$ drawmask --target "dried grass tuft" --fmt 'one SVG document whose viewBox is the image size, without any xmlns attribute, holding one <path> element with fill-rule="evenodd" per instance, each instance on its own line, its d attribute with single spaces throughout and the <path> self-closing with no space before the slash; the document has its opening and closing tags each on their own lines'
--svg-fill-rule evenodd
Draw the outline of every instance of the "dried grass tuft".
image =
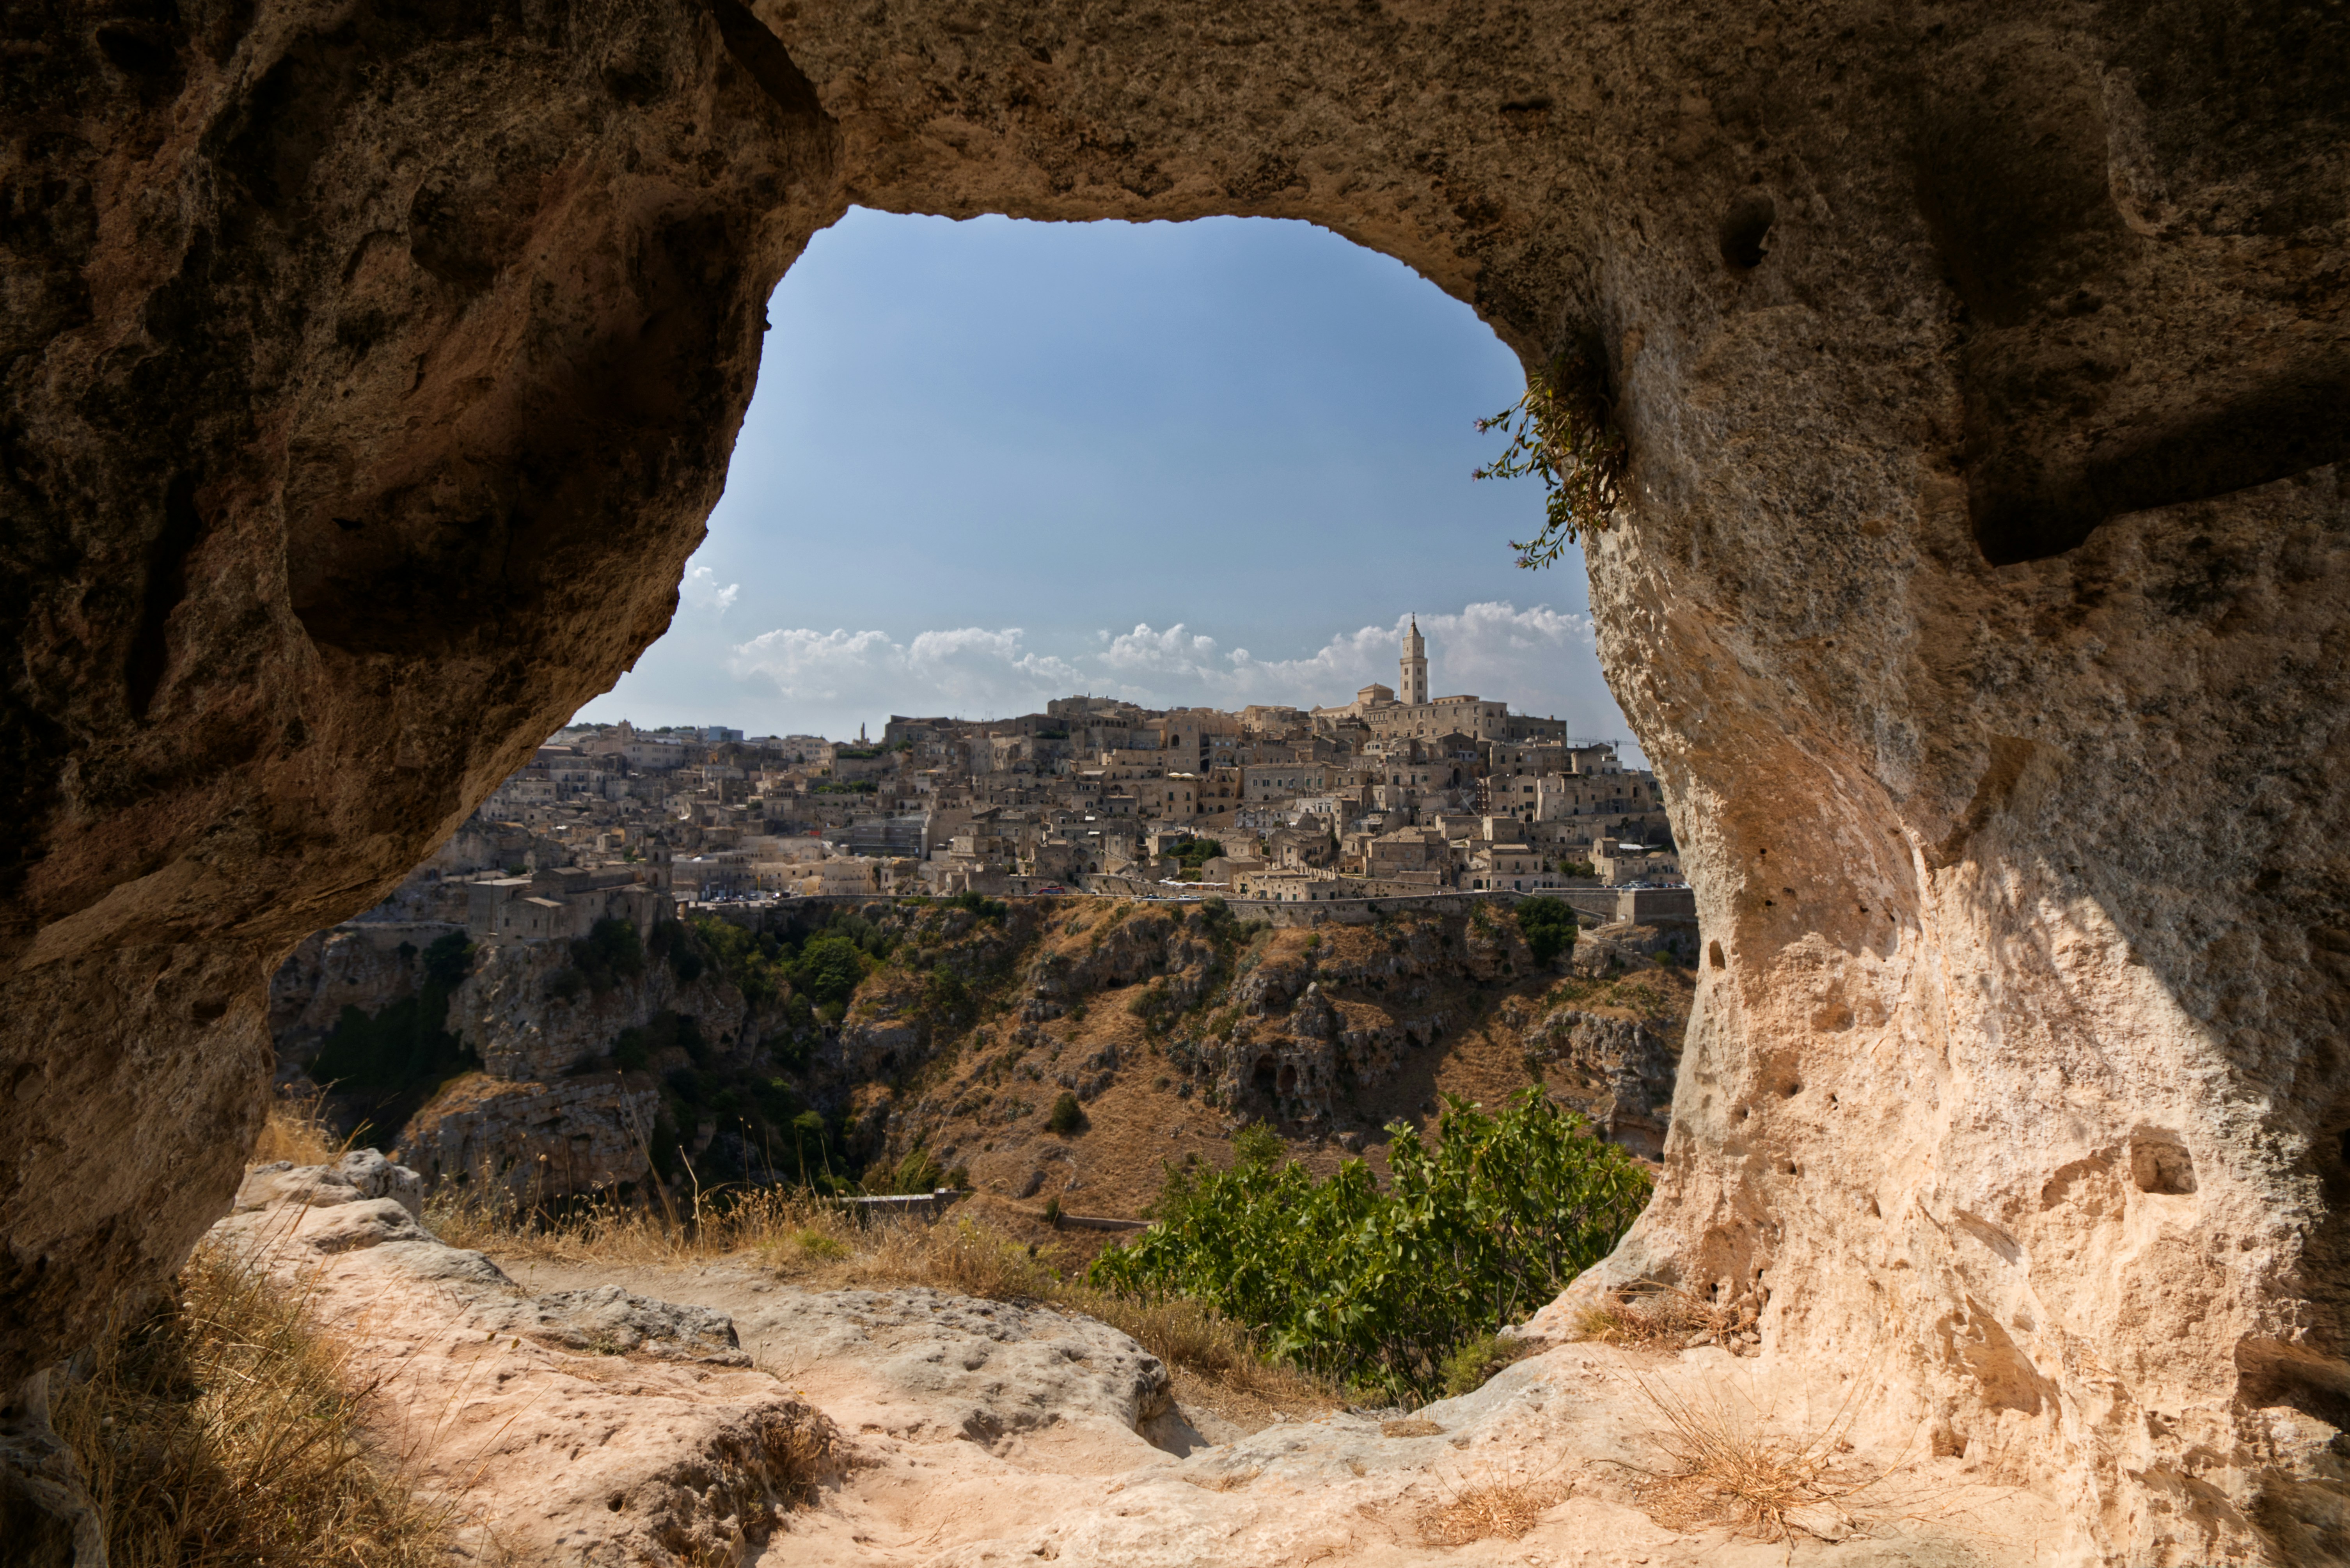
<svg viewBox="0 0 2350 1568">
<path fill-rule="evenodd" d="M 1641 1389 L 1669 1428 L 1656 1439 L 1669 1459 L 1671 1469 L 1639 1484 L 1639 1504 L 1659 1525 L 1678 1532 L 1716 1525 L 1786 1545 L 1798 1532 L 1833 1542 L 1864 1530 L 1867 1497 L 1907 1466 L 1878 1468 L 1854 1462 L 1847 1435 L 1853 1414 L 1851 1400 L 1817 1435 L 1797 1438 L 1763 1433 L 1750 1417 L 1734 1410 L 1718 1396 L 1706 1405 L 1693 1405 L 1644 1382 Z"/>
<path fill-rule="evenodd" d="M 161 1309 L 114 1326 L 89 1351 L 87 1376 L 55 1391 L 52 1420 L 80 1462 L 104 1524 L 114 1568 L 420 1568 L 447 1563 L 449 1513 L 419 1501 L 391 1468 L 362 1442 L 360 1417 L 374 1385 L 355 1386 L 346 1350 L 303 1324 L 303 1306 L 256 1267 L 209 1244 L 192 1256 Z"/>
<path fill-rule="evenodd" d="M 349 1146 L 349 1139 L 334 1137 L 323 1115 L 323 1091 L 314 1090 L 305 1096 L 281 1092 L 272 1096 L 267 1105 L 263 1126 L 251 1158 L 254 1165 L 286 1160 L 301 1167 L 337 1161 Z"/>
<path fill-rule="evenodd" d="M 1760 1308 L 1748 1295 L 1723 1303 L 1659 1282 L 1642 1282 L 1614 1290 L 1602 1304 L 1584 1311 L 1576 1324 L 1577 1337 L 1588 1342 L 1628 1345 L 1669 1345 L 1678 1348 L 1717 1343 L 1739 1354 L 1748 1353 L 1747 1337 L 1753 1333 Z"/>
<path fill-rule="evenodd" d="M 1544 1514 L 1564 1499 L 1568 1490 L 1561 1483 L 1539 1481 L 1528 1483 L 1497 1483 L 1470 1488 L 1445 1501 L 1422 1509 L 1416 1521 L 1420 1535 L 1430 1545 L 1457 1547 L 1492 1538 L 1515 1540 L 1531 1532 Z"/>
</svg>

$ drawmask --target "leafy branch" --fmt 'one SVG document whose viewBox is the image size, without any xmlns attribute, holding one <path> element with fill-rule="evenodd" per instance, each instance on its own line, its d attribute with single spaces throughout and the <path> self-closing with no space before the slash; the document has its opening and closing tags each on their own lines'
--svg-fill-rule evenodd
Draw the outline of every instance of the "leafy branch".
<svg viewBox="0 0 2350 1568">
<path fill-rule="evenodd" d="M 1512 541 L 1520 568 L 1537 569 L 1553 564 L 1585 534 L 1604 531 L 1617 504 L 1627 462 L 1626 441 L 1615 423 L 1603 376 L 1584 353 L 1575 351 L 1555 359 L 1547 369 L 1530 372 L 1526 391 L 1513 407 L 1476 423 L 1480 433 L 1501 428 L 1510 435 L 1509 443 L 1495 462 L 1472 472 L 1478 480 L 1539 476 L 1547 490 L 1544 527 L 1531 541 Z"/>
</svg>

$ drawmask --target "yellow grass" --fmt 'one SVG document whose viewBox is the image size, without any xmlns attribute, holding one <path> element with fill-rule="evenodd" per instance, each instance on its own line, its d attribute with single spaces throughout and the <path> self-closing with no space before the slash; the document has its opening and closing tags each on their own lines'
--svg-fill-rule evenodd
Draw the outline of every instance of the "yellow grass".
<svg viewBox="0 0 2350 1568">
<path fill-rule="evenodd" d="M 79 1459 L 105 1526 L 114 1568 L 411 1568 L 447 1562 L 446 1513 L 421 1503 L 360 1438 L 360 1418 L 370 1386 L 355 1386 L 344 1350 L 303 1324 L 301 1302 L 286 1297 L 264 1272 L 221 1250 L 201 1247 L 180 1275 L 165 1305 L 146 1317 L 119 1323 L 91 1348 L 88 1377 L 58 1388 L 53 1405 L 55 1427 Z"/>
<path fill-rule="evenodd" d="M 1603 1304 L 1584 1311 L 1576 1324 L 1579 1338 L 1598 1343 L 1636 1345 L 1667 1344 L 1677 1346 L 1700 1341 L 1720 1341 L 1752 1323 L 1754 1314 L 1735 1304 L 1720 1303 L 1664 1284 L 1643 1282 L 1616 1291 Z"/>
<path fill-rule="evenodd" d="M 275 1093 L 269 1099 L 262 1129 L 250 1159 L 255 1165 L 285 1160 L 298 1166 L 321 1164 L 338 1159 L 349 1142 L 334 1137 L 323 1118 L 322 1092 L 298 1096 Z"/>
<path fill-rule="evenodd" d="M 1641 1507 L 1664 1528 L 1683 1531 L 1711 1525 L 1788 1545 L 1798 1532 L 1835 1541 L 1866 1527 L 1862 1511 L 1871 1495 L 1905 1467 L 1877 1468 L 1855 1462 L 1847 1435 L 1853 1415 L 1850 1400 L 1821 1431 L 1809 1437 L 1786 1437 L 1761 1431 L 1752 1417 L 1720 1397 L 1695 1405 L 1644 1382 L 1641 1390 L 1668 1424 L 1657 1439 L 1670 1468 L 1646 1480 L 1638 1489 Z"/>
<path fill-rule="evenodd" d="M 1518 1539 L 1530 1532 L 1546 1511 L 1565 1497 L 1565 1488 L 1555 1482 L 1491 1484 L 1471 1488 L 1421 1511 L 1417 1522 L 1423 1540 L 1435 1546 L 1458 1547 L 1488 1538 Z"/>
<path fill-rule="evenodd" d="M 426 1225 L 452 1245 L 538 1261 L 653 1265 L 736 1257 L 811 1289 L 927 1287 L 985 1299 L 1040 1303 L 1093 1317 L 1129 1335 L 1171 1366 L 1253 1400 L 1281 1407 L 1336 1403 L 1333 1386 L 1263 1357 L 1247 1329 L 1191 1299 L 1139 1300 L 1097 1291 L 1081 1282 L 1077 1258 L 1049 1245 L 1024 1244 L 983 1215 L 954 1211 L 934 1222 L 917 1218 L 863 1219 L 853 1211 L 801 1189 L 775 1189 L 712 1198 L 671 1223 L 665 1214 L 607 1200 L 539 1211 L 490 1183 L 443 1189 L 427 1201 Z"/>
</svg>

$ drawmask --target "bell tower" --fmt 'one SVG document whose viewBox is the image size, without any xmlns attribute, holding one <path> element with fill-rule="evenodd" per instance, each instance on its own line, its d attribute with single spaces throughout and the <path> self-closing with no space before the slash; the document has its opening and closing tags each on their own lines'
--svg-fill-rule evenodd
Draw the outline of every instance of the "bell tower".
<svg viewBox="0 0 2350 1568">
<path fill-rule="evenodd" d="M 1424 640 L 1418 630 L 1414 615 L 1403 641 L 1398 701 L 1406 705 L 1426 704 L 1429 701 L 1428 669 Z"/>
</svg>

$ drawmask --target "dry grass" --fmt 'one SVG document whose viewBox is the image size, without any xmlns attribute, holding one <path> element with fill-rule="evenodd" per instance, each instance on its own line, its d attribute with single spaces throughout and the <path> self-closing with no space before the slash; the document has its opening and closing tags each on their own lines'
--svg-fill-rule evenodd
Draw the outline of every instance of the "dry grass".
<svg viewBox="0 0 2350 1568">
<path fill-rule="evenodd" d="M 1081 1282 L 1085 1252 L 1055 1241 L 1024 1242 L 1008 1231 L 985 1199 L 934 1221 L 901 1218 L 868 1219 L 799 1189 L 769 1189 L 701 1202 L 676 1225 L 663 1214 L 608 1201 L 576 1204 L 556 1212 L 538 1210 L 493 1183 L 443 1189 L 428 1200 L 426 1223 L 443 1241 L 506 1257 L 566 1263 L 670 1264 L 729 1258 L 746 1261 L 782 1280 L 814 1289 L 921 1287 L 992 1300 L 1040 1303 L 1095 1318 L 1124 1333 L 1178 1371 L 1212 1386 L 1219 1406 L 1232 1396 L 1238 1415 L 1332 1408 L 1342 1401 L 1335 1386 L 1265 1358 L 1247 1329 L 1189 1298 L 1139 1300 L 1097 1291 Z"/>
<path fill-rule="evenodd" d="M 323 1091 L 315 1091 L 306 1096 L 274 1094 L 267 1104 L 264 1124 L 251 1158 L 255 1165 L 285 1160 L 302 1167 L 338 1160 L 348 1147 L 349 1139 L 335 1137 L 323 1117 Z"/>
<path fill-rule="evenodd" d="M 1519 1539 L 1530 1532 L 1544 1514 L 1565 1498 L 1567 1488 L 1558 1483 L 1539 1481 L 1528 1483 L 1500 1483 L 1473 1487 L 1422 1510 L 1416 1521 L 1421 1538 L 1431 1545 L 1459 1548 L 1489 1538 Z"/>
<path fill-rule="evenodd" d="M 1679 1532 L 1713 1525 L 1788 1545 L 1797 1532 L 1833 1541 L 1864 1530 L 1866 1503 L 1906 1466 L 1881 1469 L 1854 1462 L 1847 1434 L 1854 1415 L 1850 1401 L 1819 1433 L 1808 1438 L 1784 1438 L 1760 1431 L 1752 1413 L 1736 1411 L 1721 1397 L 1696 1406 L 1644 1382 L 1642 1391 L 1666 1421 L 1668 1429 L 1656 1439 L 1670 1463 L 1667 1472 L 1648 1477 L 1638 1488 L 1640 1505 L 1660 1526 Z"/>
<path fill-rule="evenodd" d="M 344 1350 L 304 1326 L 302 1302 L 287 1297 L 263 1272 L 220 1249 L 201 1247 L 182 1272 L 165 1306 L 142 1319 L 120 1324 L 91 1349 L 88 1376 L 57 1392 L 55 1427 L 78 1456 L 104 1522 L 115 1568 L 416 1568 L 446 1562 L 448 1515 L 421 1503 L 360 1440 L 360 1414 L 373 1386 L 355 1386 Z"/>
<path fill-rule="evenodd" d="M 1720 1303 L 1662 1283 L 1643 1282 L 1616 1290 L 1605 1303 L 1583 1312 L 1575 1326 L 1580 1339 L 1613 1345 L 1690 1346 L 1727 1342 L 1750 1330 L 1757 1316 L 1749 1299 Z"/>
</svg>

